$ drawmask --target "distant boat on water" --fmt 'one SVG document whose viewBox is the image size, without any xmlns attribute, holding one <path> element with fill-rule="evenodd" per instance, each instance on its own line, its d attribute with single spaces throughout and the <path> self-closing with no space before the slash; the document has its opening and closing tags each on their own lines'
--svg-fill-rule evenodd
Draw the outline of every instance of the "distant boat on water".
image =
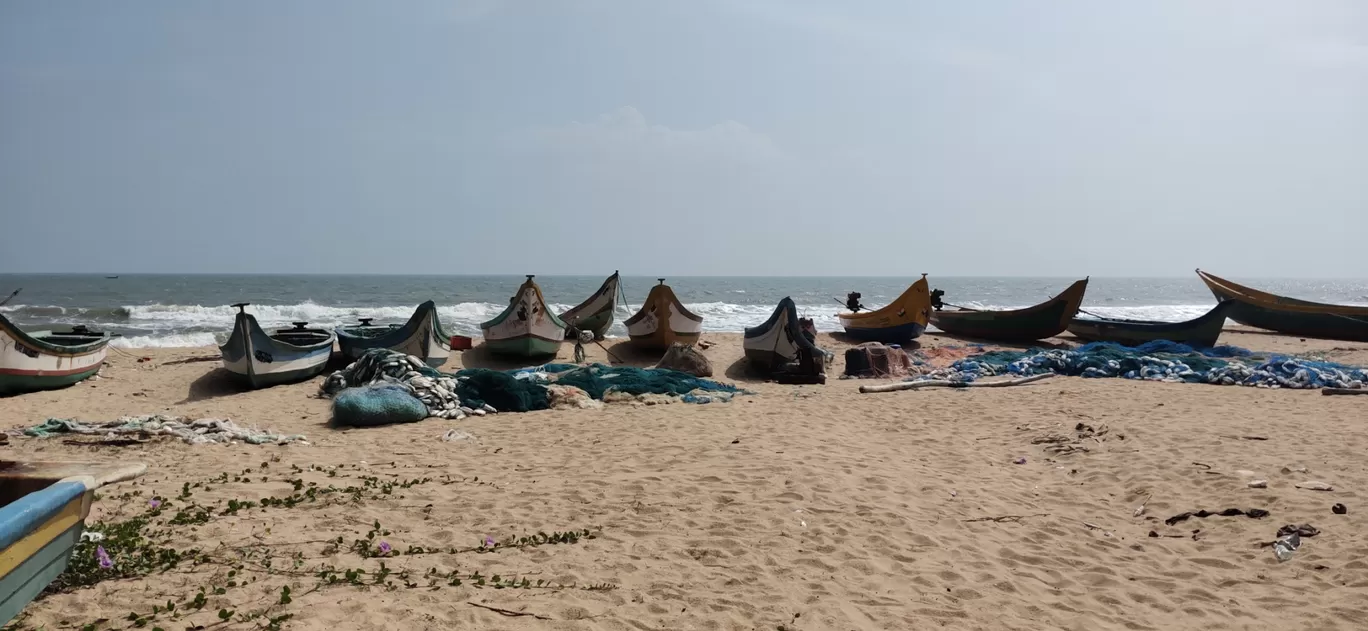
<svg viewBox="0 0 1368 631">
<path fill-rule="evenodd" d="M 109 275 L 104 277 L 107 279 L 118 279 L 119 277 L 119 275 Z"/>
</svg>

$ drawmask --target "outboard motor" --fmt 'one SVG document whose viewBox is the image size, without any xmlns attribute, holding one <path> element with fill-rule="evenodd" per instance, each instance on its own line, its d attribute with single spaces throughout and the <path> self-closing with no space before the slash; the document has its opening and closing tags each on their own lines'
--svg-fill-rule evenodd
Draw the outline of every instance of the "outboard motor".
<svg viewBox="0 0 1368 631">
<path fill-rule="evenodd" d="M 861 294 L 858 292 L 850 292 L 847 297 L 846 306 L 852 312 L 859 312 L 863 306 L 860 303 Z"/>
<path fill-rule="evenodd" d="M 945 293 L 943 290 L 935 289 L 931 291 L 930 302 L 933 308 L 938 311 L 943 309 L 944 305 L 942 298 Z"/>
</svg>

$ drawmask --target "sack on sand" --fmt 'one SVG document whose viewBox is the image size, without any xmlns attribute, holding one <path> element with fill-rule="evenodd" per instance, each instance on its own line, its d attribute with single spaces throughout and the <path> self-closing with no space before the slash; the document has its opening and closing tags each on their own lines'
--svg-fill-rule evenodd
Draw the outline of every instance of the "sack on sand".
<svg viewBox="0 0 1368 631">
<path fill-rule="evenodd" d="M 376 383 L 367 386 L 348 388 L 337 394 L 333 401 L 333 422 L 339 425 L 360 427 L 420 421 L 428 417 L 428 408 L 423 402 L 411 394 L 405 386 L 395 383 Z"/>
<path fill-rule="evenodd" d="M 710 361 L 700 352 L 692 347 L 677 343 L 673 343 L 655 367 L 687 373 L 699 377 L 710 377 L 714 374 Z"/>
</svg>

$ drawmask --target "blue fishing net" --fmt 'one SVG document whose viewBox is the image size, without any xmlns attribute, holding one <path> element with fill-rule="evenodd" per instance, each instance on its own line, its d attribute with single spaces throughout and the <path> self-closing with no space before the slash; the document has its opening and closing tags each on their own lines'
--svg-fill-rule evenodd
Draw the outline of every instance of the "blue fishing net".
<svg viewBox="0 0 1368 631">
<path fill-rule="evenodd" d="M 428 407 L 410 393 L 407 387 L 401 384 L 382 382 L 363 386 L 347 388 L 338 393 L 333 400 L 333 419 L 336 424 L 347 426 L 373 426 L 396 423 L 416 422 L 428 417 Z"/>
</svg>

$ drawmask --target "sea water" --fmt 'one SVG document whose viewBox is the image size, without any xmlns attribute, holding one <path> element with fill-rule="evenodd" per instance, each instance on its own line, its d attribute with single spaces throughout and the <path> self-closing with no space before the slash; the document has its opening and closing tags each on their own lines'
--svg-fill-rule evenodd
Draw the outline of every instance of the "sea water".
<svg viewBox="0 0 1368 631">
<path fill-rule="evenodd" d="M 19 287 L 22 293 L 0 309 L 1 313 L 25 329 L 82 324 L 123 335 L 114 344 L 125 347 L 196 346 L 221 343 L 230 331 L 237 301 L 253 303 L 249 309 L 266 328 L 305 320 L 315 326 L 334 327 L 373 317 L 377 323 L 403 322 L 422 301 L 435 300 L 444 326 L 454 334 L 478 335 L 480 323 L 499 314 L 524 277 L 515 276 L 217 275 L 122 275 L 117 279 L 98 275 L 0 275 L 0 299 Z M 737 332 L 765 321 L 780 298 L 791 296 L 804 316 L 813 318 L 819 331 L 840 330 L 836 317 L 849 291 L 860 291 L 862 304 L 874 309 L 897 297 L 918 276 L 902 277 L 674 277 L 666 280 L 689 309 L 704 318 L 704 331 Z M 1083 309 L 1107 316 L 1172 321 L 1194 318 L 1212 307 L 1216 300 L 1195 275 L 1177 278 L 1091 278 Z M 931 277 L 931 287 L 944 290 L 946 303 L 979 308 L 1015 308 L 1038 303 L 1062 291 L 1076 278 L 1011 278 Z M 1231 279 L 1271 292 L 1322 302 L 1368 305 L 1368 280 L 1261 279 L 1236 277 Z M 604 277 L 540 276 L 536 280 L 557 312 L 579 303 L 598 289 Z M 626 335 L 621 323 L 640 304 L 656 278 L 622 277 L 626 303 L 609 335 Z"/>
</svg>

